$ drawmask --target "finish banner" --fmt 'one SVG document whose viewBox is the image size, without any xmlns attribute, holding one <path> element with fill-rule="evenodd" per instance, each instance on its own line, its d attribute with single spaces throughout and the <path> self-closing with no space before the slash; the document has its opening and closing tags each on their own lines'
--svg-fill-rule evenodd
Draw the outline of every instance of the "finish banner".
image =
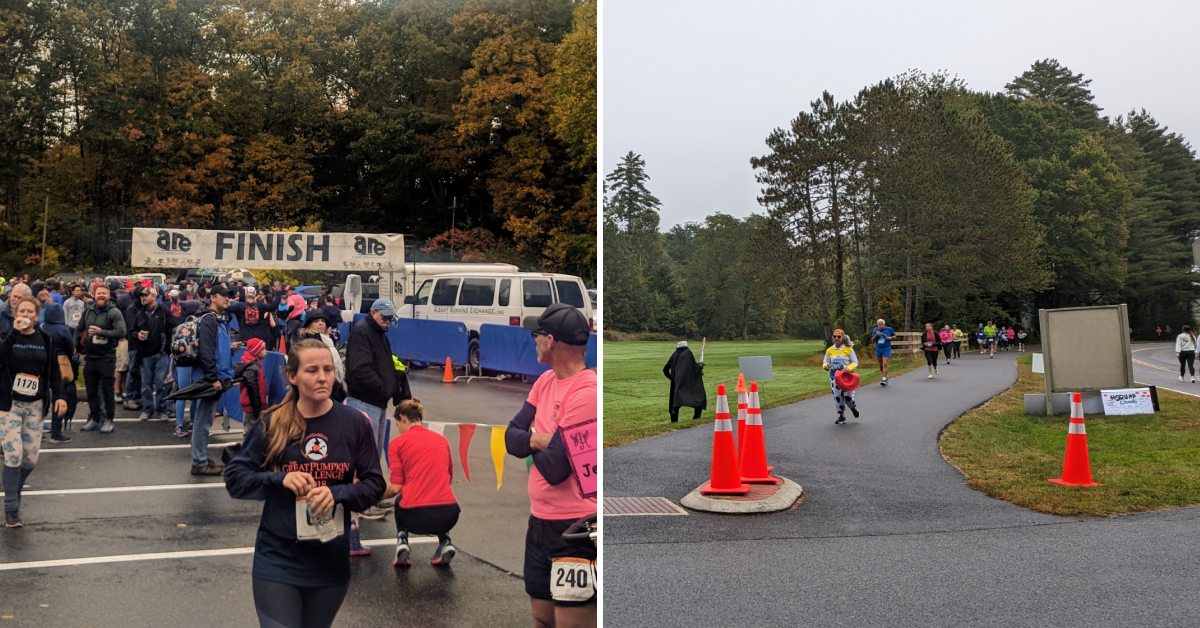
<svg viewBox="0 0 1200 628">
<path fill-rule="evenodd" d="M 135 267 L 281 269 L 343 271 L 404 271 L 404 239 L 402 235 L 350 233 L 276 232 L 177 229 L 133 228 L 131 265 Z"/>
</svg>

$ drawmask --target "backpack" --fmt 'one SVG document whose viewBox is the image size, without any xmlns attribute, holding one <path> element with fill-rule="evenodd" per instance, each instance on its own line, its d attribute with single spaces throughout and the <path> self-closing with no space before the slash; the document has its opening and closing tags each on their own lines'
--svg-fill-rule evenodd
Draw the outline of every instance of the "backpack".
<svg viewBox="0 0 1200 628">
<path fill-rule="evenodd" d="M 170 345 L 170 351 L 178 363 L 186 364 L 194 364 L 198 359 L 199 340 L 198 335 L 198 324 L 201 318 L 212 313 L 207 312 L 198 316 L 194 315 L 189 316 L 174 329 Z"/>
</svg>

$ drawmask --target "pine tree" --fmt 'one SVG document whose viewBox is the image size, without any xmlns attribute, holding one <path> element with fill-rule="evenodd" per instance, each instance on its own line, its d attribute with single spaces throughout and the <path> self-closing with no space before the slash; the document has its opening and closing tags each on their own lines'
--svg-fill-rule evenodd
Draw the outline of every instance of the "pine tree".
<svg viewBox="0 0 1200 628">
<path fill-rule="evenodd" d="M 1191 242 L 1200 232 L 1200 168 L 1193 153 L 1180 136 L 1170 133 L 1143 109 L 1117 119 L 1116 127 L 1132 145 L 1135 154 L 1133 198 L 1128 218 L 1130 232 L 1128 262 L 1129 273 L 1123 296 L 1130 308 L 1131 323 L 1137 332 L 1149 335 L 1156 325 L 1168 323 L 1177 328 L 1190 318 L 1188 305 L 1200 297 L 1200 292 L 1191 276 L 1193 261 Z"/>
<path fill-rule="evenodd" d="M 630 331 L 678 329 L 678 293 L 661 235 L 658 231 L 660 202 L 646 187 L 645 161 L 631 150 L 606 178 L 606 199 L 604 207 L 606 322 L 611 328 Z"/>
<path fill-rule="evenodd" d="M 1091 80 L 1083 78 L 1083 74 L 1074 74 L 1066 67 L 1060 64 L 1057 59 L 1044 59 L 1034 63 L 1031 68 L 1005 86 L 1008 94 L 1018 99 L 1053 103 L 1072 113 L 1079 125 L 1094 129 L 1104 126 L 1099 114 L 1101 109 L 1095 105 L 1093 96 L 1089 88 Z"/>
</svg>

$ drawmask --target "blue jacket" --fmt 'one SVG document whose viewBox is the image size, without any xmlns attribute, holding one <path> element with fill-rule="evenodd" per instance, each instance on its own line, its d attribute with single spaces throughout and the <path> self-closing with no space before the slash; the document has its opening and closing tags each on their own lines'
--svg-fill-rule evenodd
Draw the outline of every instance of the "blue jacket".
<svg viewBox="0 0 1200 628">
<path fill-rule="evenodd" d="M 210 382 L 220 381 L 227 382 L 233 379 L 233 369 L 231 343 L 227 316 L 206 312 L 197 320 L 197 327 L 199 343 L 198 353 L 202 375 L 201 379 Z"/>
<path fill-rule="evenodd" d="M 73 357 L 75 353 L 75 344 L 71 329 L 66 325 L 63 307 L 55 302 L 43 307 L 44 320 L 42 328 L 50 337 L 53 341 L 56 353 L 69 357 Z"/>
</svg>

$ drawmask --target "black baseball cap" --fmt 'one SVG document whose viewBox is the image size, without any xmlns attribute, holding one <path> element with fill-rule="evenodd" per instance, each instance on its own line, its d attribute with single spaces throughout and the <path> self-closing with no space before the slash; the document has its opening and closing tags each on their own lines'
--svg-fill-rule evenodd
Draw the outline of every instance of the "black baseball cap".
<svg viewBox="0 0 1200 628">
<path fill-rule="evenodd" d="M 210 294 L 224 296 L 229 298 L 233 298 L 237 296 L 238 292 L 235 288 L 219 284 L 210 289 Z"/>
<path fill-rule="evenodd" d="M 557 303 L 550 306 L 538 317 L 526 317 L 524 321 L 524 327 L 536 332 L 545 333 L 566 344 L 576 346 L 586 346 L 590 335 L 590 331 L 587 319 L 582 312 L 573 306 L 561 303 Z"/>
</svg>

